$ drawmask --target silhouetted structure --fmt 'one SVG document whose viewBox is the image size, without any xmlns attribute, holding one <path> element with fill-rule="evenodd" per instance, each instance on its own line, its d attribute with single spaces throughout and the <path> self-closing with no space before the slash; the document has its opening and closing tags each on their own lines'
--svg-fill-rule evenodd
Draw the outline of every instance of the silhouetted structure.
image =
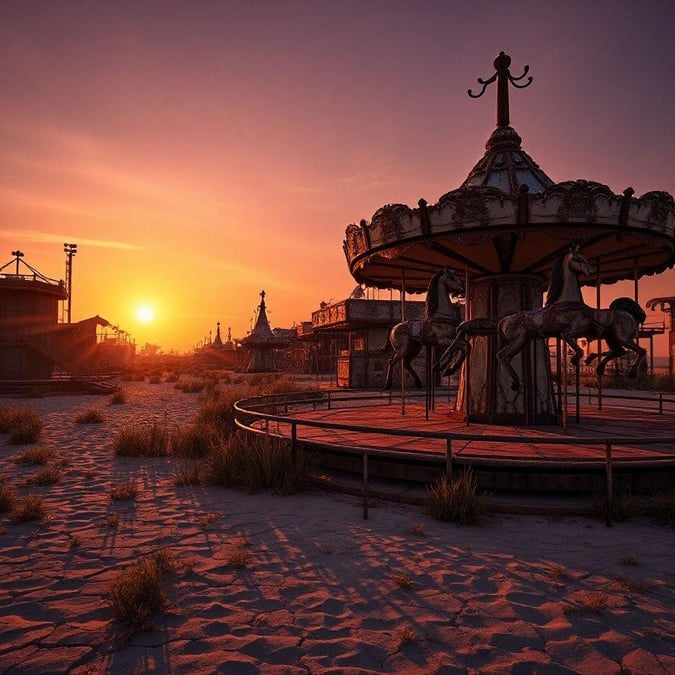
<svg viewBox="0 0 675 675">
<path fill-rule="evenodd" d="M 397 301 L 349 298 L 336 303 L 327 304 L 312 313 L 311 329 L 317 345 L 316 354 L 325 362 L 320 372 L 336 372 L 338 387 L 384 387 L 386 366 L 390 353 L 387 349 L 389 328 L 401 321 L 401 303 Z M 405 305 L 405 315 L 407 319 L 420 320 L 424 318 L 425 302 L 407 301 Z M 424 357 L 418 357 L 413 363 L 417 372 L 426 373 Z M 326 358 L 329 364 L 325 367 Z"/>
<path fill-rule="evenodd" d="M 481 96 L 490 83 L 498 82 L 497 127 L 486 143 L 486 152 L 460 187 L 441 196 L 438 203 L 430 206 L 421 198 L 416 209 L 403 204 L 389 204 L 379 209 L 370 220 L 347 226 L 344 248 L 350 271 L 358 282 L 377 287 L 424 292 L 433 273 L 445 265 L 461 271 L 467 278 L 467 318 L 499 319 L 509 314 L 542 307 L 543 284 L 550 278 L 552 265 L 571 244 L 577 241 L 597 272 L 583 283 L 597 285 L 657 273 L 675 265 L 675 203 L 670 193 L 654 191 L 635 199 L 632 187 L 617 196 L 605 185 L 583 179 L 554 183 L 521 147 L 521 138 L 509 123 L 508 83 L 520 88 L 530 84 L 531 78 L 519 85 L 529 70 L 514 78 L 509 71 L 511 59 L 502 52 L 494 62 L 496 72 L 487 80 L 478 80 L 483 89 L 473 97 Z M 497 335 L 477 338 L 465 371 L 470 379 L 459 382 L 458 409 L 468 411 L 468 419 L 492 423 L 545 423 L 556 419 L 547 342 L 539 340 L 512 361 L 521 381 L 527 383 L 517 391 L 512 390 L 510 374 L 496 365 Z"/>
<path fill-rule="evenodd" d="M 266 314 L 265 291 L 260 292 L 261 300 L 257 310 L 257 317 L 255 325 L 250 334 L 241 340 L 242 345 L 250 352 L 250 360 L 246 372 L 273 372 L 277 370 L 274 358 L 274 351 L 287 348 L 290 340 L 285 336 L 275 335 L 271 328 Z"/>
<path fill-rule="evenodd" d="M 98 344 L 97 333 L 98 326 L 109 326 L 109 321 L 97 316 L 72 324 L 58 324 L 58 302 L 66 300 L 68 296 L 64 282 L 48 278 L 22 259 L 24 254 L 19 250 L 11 252 L 15 258 L 0 268 L 0 380 L 36 380 L 49 379 L 57 369 L 63 374 L 82 375 L 109 370 L 111 365 L 105 356 L 110 354 L 110 349 L 101 351 Z M 121 356 L 118 350 L 115 354 L 115 362 L 127 360 L 133 356 L 133 345 L 127 344 Z"/>
</svg>

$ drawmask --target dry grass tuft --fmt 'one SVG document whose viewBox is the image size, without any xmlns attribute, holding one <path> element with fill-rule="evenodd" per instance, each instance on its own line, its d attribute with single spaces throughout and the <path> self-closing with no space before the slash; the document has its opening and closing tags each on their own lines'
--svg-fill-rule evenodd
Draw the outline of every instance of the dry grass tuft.
<svg viewBox="0 0 675 675">
<path fill-rule="evenodd" d="M 5 433 L 9 435 L 9 444 L 30 444 L 35 443 L 39 440 L 42 430 L 43 424 L 37 412 L 30 409 L 18 406 L 0 406 L 0 433 Z"/>
<path fill-rule="evenodd" d="M 553 565 L 549 570 L 551 576 L 555 579 L 559 580 L 567 577 L 567 573 L 564 567 L 557 565 Z"/>
<path fill-rule="evenodd" d="M 30 495 L 25 498 L 16 500 L 10 513 L 10 519 L 14 524 L 18 524 L 35 520 L 42 521 L 48 516 L 42 498 L 35 495 Z"/>
<path fill-rule="evenodd" d="M 51 468 L 46 468 L 26 478 L 24 484 L 26 486 L 43 486 L 52 485 L 60 482 L 62 475 L 58 469 L 49 467 Z"/>
<path fill-rule="evenodd" d="M 250 561 L 251 555 L 249 551 L 238 545 L 233 547 L 228 551 L 227 560 L 227 564 L 238 569 L 244 568 L 248 566 Z"/>
<path fill-rule="evenodd" d="M 116 575 L 110 582 L 107 589 L 109 601 L 115 620 L 122 624 L 130 634 L 136 634 L 154 628 L 153 617 L 167 609 L 168 603 L 165 591 L 165 578 L 167 573 L 175 570 L 175 560 L 172 553 L 165 548 L 142 559 Z"/>
<path fill-rule="evenodd" d="M 246 434 L 236 434 L 215 448 L 204 461 L 203 474 L 205 483 L 253 490 L 270 489 L 279 494 L 294 494 L 305 489 L 309 482 L 311 474 L 311 464 L 308 456 L 300 451 L 293 457 L 289 444 L 281 439 L 253 436 Z"/>
<path fill-rule="evenodd" d="M 179 487 L 198 485 L 201 483 L 201 477 L 200 468 L 198 465 L 185 463 L 177 467 L 173 474 L 173 485 Z"/>
<path fill-rule="evenodd" d="M 578 605 L 574 606 L 567 606 L 563 608 L 563 613 L 567 615 L 585 612 L 590 612 L 596 614 L 603 612 L 607 606 L 607 596 L 602 593 L 594 592 L 586 595 L 581 599 Z"/>
<path fill-rule="evenodd" d="M 221 432 L 215 424 L 211 423 L 194 423 L 180 428 L 172 435 L 172 454 L 177 457 L 184 458 L 202 458 L 206 456 L 217 446 L 223 442 L 223 437 Z"/>
<path fill-rule="evenodd" d="M 220 514 L 214 513 L 207 513 L 199 516 L 198 519 L 198 524 L 203 528 L 209 527 L 207 526 L 213 522 L 214 522 L 220 518 Z"/>
<path fill-rule="evenodd" d="M 56 453 L 54 448 L 47 446 L 39 446 L 37 447 L 29 448 L 19 453 L 14 457 L 14 461 L 19 464 L 42 465 L 46 464 L 55 457 Z"/>
<path fill-rule="evenodd" d="M 4 513 L 11 512 L 15 504 L 17 499 L 15 490 L 9 485 L 3 482 L 0 485 L 0 513 Z"/>
<path fill-rule="evenodd" d="M 101 411 L 95 408 L 90 408 L 83 411 L 76 416 L 75 421 L 78 424 L 99 424 L 104 422 L 105 418 Z"/>
<path fill-rule="evenodd" d="M 113 441 L 114 453 L 119 456 L 130 457 L 146 456 L 153 457 L 166 456 L 170 455 L 171 435 L 166 425 L 155 422 L 151 425 L 126 427 L 120 431 Z"/>
<path fill-rule="evenodd" d="M 406 590 L 411 588 L 413 584 L 412 580 L 410 576 L 407 572 L 403 572 L 392 576 L 392 580 L 399 589 Z"/>
<path fill-rule="evenodd" d="M 114 486 L 110 491 L 110 496 L 113 501 L 132 500 L 136 498 L 137 492 L 136 484 L 130 481 Z"/>
<path fill-rule="evenodd" d="M 109 528 L 114 529 L 118 528 L 119 524 L 119 514 L 112 512 L 108 512 L 105 517 L 103 523 L 104 526 Z"/>
<path fill-rule="evenodd" d="M 426 509 L 430 516 L 437 520 L 444 522 L 454 522 L 461 525 L 468 525 L 477 523 L 486 512 L 485 500 L 477 494 L 477 480 L 471 470 L 467 470 L 450 479 L 445 475 L 429 487 L 427 491 Z"/>
<path fill-rule="evenodd" d="M 398 644 L 399 649 L 403 647 L 408 644 L 414 643 L 417 639 L 417 636 L 413 630 L 408 627 L 399 627 L 396 631 L 396 636 Z"/>
<path fill-rule="evenodd" d="M 127 403 L 127 394 L 125 390 L 119 389 L 110 396 L 109 403 L 113 405 L 118 405 Z"/>
</svg>

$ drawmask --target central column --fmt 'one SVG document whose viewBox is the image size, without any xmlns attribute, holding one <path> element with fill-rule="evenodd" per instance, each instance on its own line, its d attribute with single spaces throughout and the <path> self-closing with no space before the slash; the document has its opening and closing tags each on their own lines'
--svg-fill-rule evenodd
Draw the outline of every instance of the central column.
<svg viewBox="0 0 675 675">
<path fill-rule="evenodd" d="M 535 340 L 519 354 L 513 358 L 512 364 L 521 379 L 520 389 L 516 391 L 511 390 L 511 378 L 504 368 L 497 362 L 496 355 L 501 345 L 501 339 L 498 334 L 469 338 L 472 342 L 471 352 L 461 373 L 456 404 L 456 411 L 467 412 L 469 421 L 491 424 L 544 424 L 555 423 L 557 419 L 554 403 L 550 360 L 547 341 L 540 339 Z M 542 278 L 537 275 L 498 274 L 472 278 L 468 298 L 471 319 L 484 317 L 498 319 L 522 310 L 542 308 Z"/>
</svg>

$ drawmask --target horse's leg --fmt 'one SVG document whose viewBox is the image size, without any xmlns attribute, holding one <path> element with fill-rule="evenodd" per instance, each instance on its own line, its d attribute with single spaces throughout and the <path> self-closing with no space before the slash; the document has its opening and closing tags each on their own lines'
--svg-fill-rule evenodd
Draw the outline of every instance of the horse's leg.
<svg viewBox="0 0 675 675">
<path fill-rule="evenodd" d="M 561 333 L 561 337 L 565 343 L 573 349 L 574 355 L 571 360 L 571 364 L 574 366 L 577 366 L 583 356 L 583 350 L 578 344 L 574 336 L 566 333 Z"/>
<path fill-rule="evenodd" d="M 628 374 L 629 378 L 635 378 L 639 373 L 639 369 L 643 362 L 646 360 L 647 350 L 636 343 L 633 338 L 628 338 L 623 343 L 623 347 L 637 354 L 637 357 L 631 367 Z"/>
<path fill-rule="evenodd" d="M 622 356 L 625 354 L 625 350 L 622 345 L 617 339 L 616 335 L 612 333 L 613 334 L 607 334 L 603 336 L 610 351 L 603 352 L 596 368 L 596 374 L 601 377 L 604 373 L 607 363 L 612 360 Z"/>
<path fill-rule="evenodd" d="M 391 390 L 392 384 L 393 368 L 403 357 L 408 341 L 400 336 L 399 331 L 395 329 L 399 327 L 395 326 L 389 334 L 388 343 L 394 351 L 394 353 L 388 361 L 385 383 L 385 390 Z"/>
<path fill-rule="evenodd" d="M 515 340 L 507 342 L 506 346 L 501 349 L 497 352 L 497 358 L 507 370 L 511 377 L 511 389 L 518 392 L 520 385 L 520 380 L 518 375 L 511 363 L 514 356 L 523 350 L 530 340 L 525 332 L 521 334 L 516 336 Z"/>
<path fill-rule="evenodd" d="M 410 341 L 407 349 L 403 357 L 404 368 L 413 376 L 415 387 L 419 389 L 422 385 L 420 378 L 412 367 L 411 362 L 419 353 L 421 349 L 421 343 Z"/>
<path fill-rule="evenodd" d="M 447 347 L 439 359 L 435 363 L 433 368 L 434 372 L 439 372 L 444 371 L 454 356 L 454 354 L 457 350 L 462 349 L 465 342 L 462 335 L 459 332 Z"/>
</svg>

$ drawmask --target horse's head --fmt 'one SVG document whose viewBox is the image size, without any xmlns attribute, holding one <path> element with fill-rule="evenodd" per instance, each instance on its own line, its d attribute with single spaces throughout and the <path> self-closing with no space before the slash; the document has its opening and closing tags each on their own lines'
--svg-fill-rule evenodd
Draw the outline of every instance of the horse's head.
<svg viewBox="0 0 675 675">
<path fill-rule="evenodd" d="M 453 270 L 449 268 L 443 268 L 441 279 L 444 284 L 448 294 L 458 297 L 464 297 L 465 293 L 465 287 L 464 280 Z"/>
<path fill-rule="evenodd" d="M 570 270 L 581 276 L 589 276 L 595 272 L 595 269 L 588 259 L 579 252 L 579 245 L 574 245 L 570 250 L 566 257 L 567 264 Z"/>
</svg>

